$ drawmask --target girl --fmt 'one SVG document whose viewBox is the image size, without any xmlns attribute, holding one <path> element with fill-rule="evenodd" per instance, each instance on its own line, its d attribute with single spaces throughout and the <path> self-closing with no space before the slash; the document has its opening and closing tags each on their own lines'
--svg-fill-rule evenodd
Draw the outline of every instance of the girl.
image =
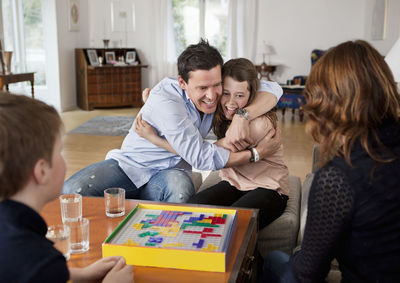
<svg viewBox="0 0 400 283">
<path fill-rule="evenodd" d="M 222 181 L 215 185 L 198 193 L 189 199 L 188 203 L 194 203 L 254 208 L 259 208 L 259 224 L 260 230 L 280 216 L 285 209 L 289 194 L 288 177 L 288 170 L 283 161 L 283 150 L 281 145 L 280 149 L 267 158 L 259 160 L 257 151 L 252 148 L 271 131 L 275 131 L 277 119 L 275 112 L 271 111 L 266 114 L 255 119 L 250 122 L 250 129 L 251 137 L 256 143 L 249 149 L 252 153 L 252 162 L 248 164 L 234 167 L 221 169 L 220 174 Z M 236 112 L 251 103 L 259 86 L 258 74 L 254 66 L 249 60 L 242 58 L 227 61 L 223 66 L 222 75 L 224 90 L 213 121 L 213 130 L 219 139 L 216 144 L 224 147 L 224 137 L 232 119 Z M 158 136 L 145 121 L 138 117 L 135 130 L 139 135 L 155 144 L 173 152 L 167 141 Z"/>
</svg>

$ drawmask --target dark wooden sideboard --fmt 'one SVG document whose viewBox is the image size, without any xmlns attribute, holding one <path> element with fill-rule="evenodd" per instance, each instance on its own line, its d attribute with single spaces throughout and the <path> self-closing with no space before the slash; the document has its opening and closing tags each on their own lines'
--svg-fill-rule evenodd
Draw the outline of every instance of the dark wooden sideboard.
<svg viewBox="0 0 400 283">
<path fill-rule="evenodd" d="M 136 50 L 132 48 L 102 49 L 88 48 L 75 49 L 77 88 L 77 102 L 79 107 L 85 110 L 92 110 L 95 108 L 130 106 L 141 107 L 142 103 L 141 94 L 142 90 L 141 83 L 141 69 L 148 65 L 142 65 Z M 87 54 L 87 49 L 96 50 L 97 56 L 101 56 L 104 58 L 105 52 L 114 51 L 117 59 L 121 56 L 125 57 L 127 51 L 135 51 L 138 65 L 131 65 L 117 66 L 103 63 L 101 66 L 91 66 Z"/>
</svg>

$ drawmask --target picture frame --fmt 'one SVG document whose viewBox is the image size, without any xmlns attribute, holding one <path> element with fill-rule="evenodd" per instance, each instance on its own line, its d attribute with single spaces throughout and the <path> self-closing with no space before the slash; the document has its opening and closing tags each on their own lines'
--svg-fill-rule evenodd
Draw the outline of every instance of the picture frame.
<svg viewBox="0 0 400 283">
<path fill-rule="evenodd" d="M 69 31 L 79 31 L 80 29 L 80 15 L 79 0 L 69 0 L 68 3 L 68 17 L 69 27 Z"/>
<path fill-rule="evenodd" d="M 131 64 L 133 64 L 136 60 L 136 52 L 134 51 L 130 51 L 126 52 L 126 57 L 125 59 L 126 63 Z"/>
<path fill-rule="evenodd" d="M 106 64 L 115 64 L 116 60 L 116 56 L 114 51 L 109 51 L 105 52 L 105 60 Z"/>
<path fill-rule="evenodd" d="M 87 54 L 89 61 L 90 65 L 93 66 L 98 66 L 100 65 L 97 53 L 97 51 L 93 49 L 89 49 L 87 50 Z"/>
</svg>

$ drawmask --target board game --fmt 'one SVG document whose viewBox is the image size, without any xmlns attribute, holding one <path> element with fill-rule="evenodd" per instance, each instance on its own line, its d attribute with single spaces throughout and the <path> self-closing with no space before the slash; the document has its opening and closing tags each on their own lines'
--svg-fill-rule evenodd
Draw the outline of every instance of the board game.
<svg viewBox="0 0 400 283">
<path fill-rule="evenodd" d="M 135 265 L 163 267 L 196 270 L 225 272 L 230 240 L 236 223 L 236 210 L 206 207 L 146 204 L 138 204 L 103 243 L 103 257 L 117 255 L 123 256 L 128 264 Z"/>
</svg>

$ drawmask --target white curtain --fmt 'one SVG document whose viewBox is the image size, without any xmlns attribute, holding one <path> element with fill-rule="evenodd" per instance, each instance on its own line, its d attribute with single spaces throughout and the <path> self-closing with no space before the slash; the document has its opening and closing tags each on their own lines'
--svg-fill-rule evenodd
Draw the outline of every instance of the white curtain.
<svg viewBox="0 0 400 283">
<path fill-rule="evenodd" d="M 243 57 L 255 62 L 257 51 L 258 17 L 258 0 L 230 0 L 229 4 L 228 21 L 228 30 L 227 53 L 227 60 L 232 58 Z"/>
<path fill-rule="evenodd" d="M 149 83 L 152 88 L 154 86 L 165 77 L 176 77 L 177 75 L 176 55 L 174 38 L 172 8 L 171 0 L 151 0 L 154 8 L 152 18 L 150 22 L 153 25 L 149 28 L 152 31 L 153 37 L 152 47 L 150 51 L 149 66 Z"/>
</svg>

